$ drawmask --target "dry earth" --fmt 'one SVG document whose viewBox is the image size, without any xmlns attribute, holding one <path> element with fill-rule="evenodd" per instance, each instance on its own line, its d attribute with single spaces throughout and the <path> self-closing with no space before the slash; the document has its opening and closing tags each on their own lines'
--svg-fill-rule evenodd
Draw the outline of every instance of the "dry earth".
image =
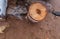
<svg viewBox="0 0 60 39">
<path fill-rule="evenodd" d="M 16 17 L 9 16 L 6 22 L 9 23 L 10 27 L 5 30 L 5 33 L 1 34 L 0 35 L 0 39 L 60 39 L 60 17 L 54 16 L 53 14 L 49 13 L 48 13 L 46 18 L 42 21 L 38 23 L 33 24 L 33 23 L 28 22 L 28 20 L 21 20 L 14 18 Z M 9 11 L 9 13 L 10 13 L 10 12 Z"/>
</svg>

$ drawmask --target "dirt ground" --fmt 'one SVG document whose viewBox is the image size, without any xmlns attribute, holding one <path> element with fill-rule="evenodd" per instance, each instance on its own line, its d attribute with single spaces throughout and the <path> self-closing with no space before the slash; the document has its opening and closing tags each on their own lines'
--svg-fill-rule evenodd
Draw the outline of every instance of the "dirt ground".
<svg viewBox="0 0 60 39">
<path fill-rule="evenodd" d="M 34 23 L 34 24 L 27 21 L 29 20 L 21 20 L 14 18 L 16 17 L 8 16 L 8 18 L 6 22 L 9 23 L 10 27 L 5 30 L 5 33 L 1 34 L 0 35 L 0 39 L 60 39 L 60 17 L 54 16 L 53 14 L 49 13 L 48 13 L 45 19 L 42 21 L 38 23 Z"/>
</svg>

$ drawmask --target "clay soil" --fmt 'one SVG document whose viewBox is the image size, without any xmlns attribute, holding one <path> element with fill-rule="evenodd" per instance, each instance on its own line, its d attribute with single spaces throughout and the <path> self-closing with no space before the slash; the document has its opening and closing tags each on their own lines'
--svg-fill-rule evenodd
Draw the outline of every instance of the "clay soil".
<svg viewBox="0 0 60 39">
<path fill-rule="evenodd" d="M 12 16 L 8 16 L 8 18 L 6 22 L 11 26 L 4 31 L 6 33 L 0 34 L 0 39 L 60 39 L 60 17 L 56 16 L 55 17 L 52 13 L 48 13 L 45 19 L 41 21 L 38 23 L 32 23 L 25 19 L 23 20 L 16 19 L 16 18 Z M 9 13 L 10 13 L 10 12 L 9 11 Z"/>
</svg>

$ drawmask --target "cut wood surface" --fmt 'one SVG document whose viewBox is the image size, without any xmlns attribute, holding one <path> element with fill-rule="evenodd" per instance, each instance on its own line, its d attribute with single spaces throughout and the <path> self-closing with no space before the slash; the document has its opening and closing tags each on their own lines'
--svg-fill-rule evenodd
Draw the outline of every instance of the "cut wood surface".
<svg viewBox="0 0 60 39">
<path fill-rule="evenodd" d="M 6 33 L 0 34 L 0 39 L 60 39 L 60 17 L 54 16 L 53 14 L 49 13 L 48 12 L 46 19 L 40 22 L 35 24 L 31 23 L 26 20 L 18 20 L 14 17 L 10 16 L 8 17 L 7 21 L 9 24 L 11 26 L 4 31 Z M 59 3 L 59 5 L 60 5 L 60 4 Z M 10 12 L 9 11 L 9 13 L 10 13 Z M 0 23 L 0 25 L 1 25 L 1 24 Z"/>
</svg>

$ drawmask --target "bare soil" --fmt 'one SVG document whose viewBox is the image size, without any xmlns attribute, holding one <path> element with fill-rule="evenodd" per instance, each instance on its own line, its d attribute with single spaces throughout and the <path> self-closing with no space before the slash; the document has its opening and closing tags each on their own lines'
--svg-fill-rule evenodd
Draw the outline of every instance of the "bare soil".
<svg viewBox="0 0 60 39">
<path fill-rule="evenodd" d="M 31 23 L 27 20 L 23 19 L 25 20 L 21 20 L 17 19 L 13 16 L 8 16 L 8 17 L 7 21 L 4 22 L 6 22 L 11 26 L 4 31 L 6 33 L 0 34 L 0 39 L 60 39 L 60 17 L 54 16 L 53 14 L 49 13 L 48 13 L 45 19 L 42 21 L 38 23 Z M 9 11 L 9 13 L 10 13 L 10 12 Z"/>
</svg>

